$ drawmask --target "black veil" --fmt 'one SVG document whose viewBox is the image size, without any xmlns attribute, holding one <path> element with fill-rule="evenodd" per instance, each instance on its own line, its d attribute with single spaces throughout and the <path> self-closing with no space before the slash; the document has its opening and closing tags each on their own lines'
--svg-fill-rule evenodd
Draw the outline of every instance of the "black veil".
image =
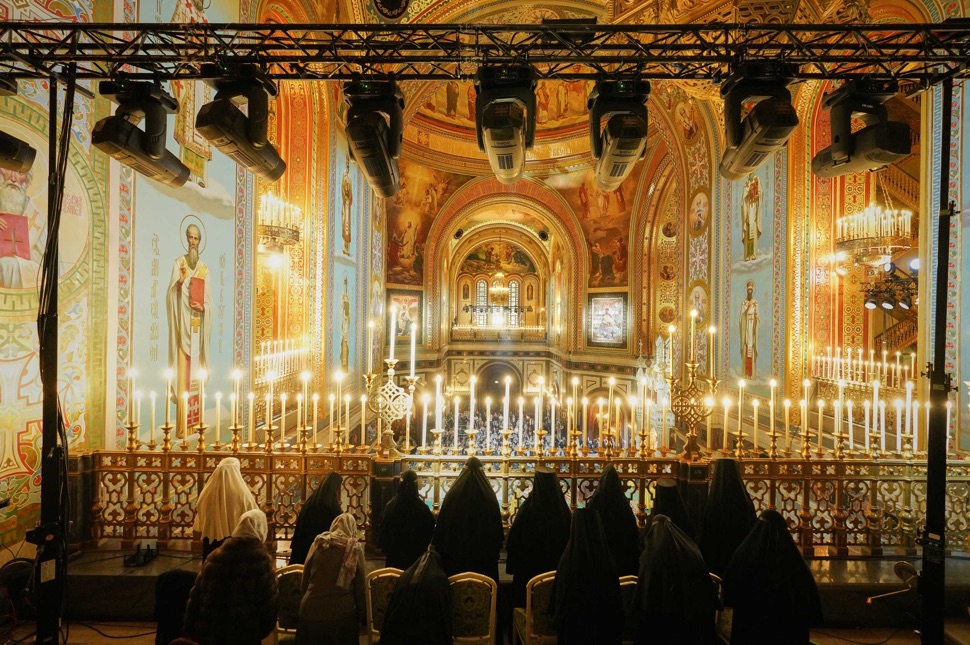
<svg viewBox="0 0 970 645">
<path fill-rule="evenodd" d="M 426 551 L 434 532 L 435 520 L 431 511 L 419 496 L 417 476 L 413 470 L 407 470 L 402 474 L 401 483 L 395 495 L 387 504 L 381 517 L 378 535 L 379 545 L 386 555 L 386 566 L 398 568 L 403 570 L 409 567 Z"/>
<path fill-rule="evenodd" d="M 452 645 L 452 616 L 450 588 L 447 574 L 442 567 L 440 555 L 430 548 L 412 565 L 402 573 L 389 600 L 379 641 L 380 645 L 412 645 L 419 643 L 426 645 Z"/>
<path fill-rule="evenodd" d="M 703 524 L 698 544 L 704 556 L 710 571 L 722 577 L 733 553 L 749 533 L 756 520 L 754 506 L 744 484 L 739 463 L 732 459 L 719 459 L 715 462 Z"/>
<path fill-rule="evenodd" d="M 586 505 L 588 509 L 598 511 L 605 535 L 619 575 L 636 575 L 638 570 L 638 540 L 637 523 L 629 501 L 623 493 L 621 482 L 615 467 L 609 463 L 603 472 L 598 486 Z"/>
<path fill-rule="evenodd" d="M 291 542 L 291 549 L 290 564 L 304 564 L 309 551 L 317 535 L 329 530 L 334 519 L 341 514 L 340 501 L 340 490 L 342 478 L 338 473 L 330 472 L 323 480 L 305 502 L 298 515 Z"/>
</svg>

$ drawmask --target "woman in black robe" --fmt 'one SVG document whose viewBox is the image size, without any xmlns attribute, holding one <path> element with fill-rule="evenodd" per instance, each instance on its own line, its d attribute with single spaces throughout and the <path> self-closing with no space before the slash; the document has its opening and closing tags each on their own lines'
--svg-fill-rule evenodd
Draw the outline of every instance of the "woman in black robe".
<svg viewBox="0 0 970 645">
<path fill-rule="evenodd" d="M 420 497 L 418 490 L 418 479 L 414 470 L 408 470 L 403 473 L 397 493 L 386 505 L 381 517 L 378 536 L 379 545 L 386 555 L 386 566 L 398 568 L 403 570 L 407 569 L 426 551 L 434 533 L 435 520 L 431 511 Z"/>
<path fill-rule="evenodd" d="M 335 518 L 341 514 L 340 503 L 340 490 L 342 479 L 339 474 L 330 472 L 305 502 L 298 515 L 291 542 L 291 553 L 289 564 L 304 564 L 311 546 L 318 535 L 329 530 Z"/>
<path fill-rule="evenodd" d="M 432 544 L 440 555 L 445 570 L 448 575 L 469 571 L 488 576 L 498 582 L 498 556 L 504 540 L 504 533 L 499 504 L 484 472 L 482 463 L 474 456 L 467 460 L 463 470 L 445 496 L 438 515 Z"/>
<path fill-rule="evenodd" d="M 558 645 L 617 645 L 621 644 L 624 619 L 618 573 L 609 549 L 599 514 L 588 509 L 577 509 L 572 518 L 570 537 L 556 571 L 553 593 L 553 604 Z"/>
<path fill-rule="evenodd" d="M 634 602 L 637 619 L 637 632 L 635 642 L 639 645 L 714 645 L 716 641 L 715 620 L 716 599 L 714 587 L 701 552 L 694 541 L 669 518 L 663 515 L 652 515 L 646 532 Z"/>
<path fill-rule="evenodd" d="M 636 519 L 629 501 L 623 493 L 621 482 L 614 466 L 610 463 L 604 470 L 597 488 L 586 505 L 588 509 L 597 511 L 600 517 L 609 547 L 619 575 L 636 575 L 638 571 L 638 532 Z"/>
<path fill-rule="evenodd" d="M 569 538 L 570 530 L 571 512 L 566 502 L 555 471 L 546 467 L 536 467 L 532 492 L 519 509 L 508 535 L 506 571 L 513 576 L 512 588 L 514 607 L 525 607 L 527 582 L 536 575 L 556 569 Z"/>
<path fill-rule="evenodd" d="M 380 645 L 412 645 L 419 642 L 425 645 L 452 645 L 452 619 L 451 596 L 448 578 L 442 566 L 440 555 L 430 548 L 410 567 L 401 574 L 389 600 L 379 641 Z"/>
<path fill-rule="evenodd" d="M 652 523 L 655 518 L 662 516 L 671 521 L 693 541 L 696 537 L 694 525 L 681 496 L 676 481 L 670 478 L 662 478 L 656 481 L 653 506 L 650 514 L 643 529 L 640 533 L 639 547 L 642 560 L 642 554 L 646 544 L 646 537 Z"/>
<path fill-rule="evenodd" d="M 734 608 L 731 641 L 732 645 L 759 645 L 766 642 L 781 643 L 788 645 L 808 645 L 810 637 L 810 625 L 821 623 L 822 615 L 817 586 L 810 570 L 798 550 L 785 519 L 776 511 L 768 510 L 763 512 L 750 533 L 734 553 L 724 577 L 725 605 Z"/>
<path fill-rule="evenodd" d="M 723 577 L 729 561 L 734 552 L 748 534 L 756 520 L 754 506 L 743 482 L 739 463 L 732 459 L 719 459 L 715 461 L 712 479 L 710 484 L 704 520 L 698 544 L 711 572 Z"/>
</svg>

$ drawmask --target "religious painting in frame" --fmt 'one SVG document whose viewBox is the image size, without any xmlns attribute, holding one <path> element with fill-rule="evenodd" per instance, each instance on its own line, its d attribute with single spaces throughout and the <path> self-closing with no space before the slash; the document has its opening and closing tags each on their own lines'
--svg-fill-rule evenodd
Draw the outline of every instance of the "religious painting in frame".
<svg viewBox="0 0 970 645">
<path fill-rule="evenodd" d="M 417 324 L 417 333 L 416 344 L 422 344 L 422 332 L 423 292 L 415 290 L 403 290 L 387 289 L 387 295 L 388 300 L 386 309 L 389 328 L 386 333 L 393 334 L 398 342 L 405 341 L 410 342 L 411 333 L 410 328 L 412 323 Z M 396 309 L 396 313 L 392 317 L 391 312 L 392 307 Z"/>
<path fill-rule="evenodd" d="M 627 293 L 596 293 L 589 296 L 587 328 L 587 346 L 594 347 L 625 349 L 627 345 Z"/>
</svg>

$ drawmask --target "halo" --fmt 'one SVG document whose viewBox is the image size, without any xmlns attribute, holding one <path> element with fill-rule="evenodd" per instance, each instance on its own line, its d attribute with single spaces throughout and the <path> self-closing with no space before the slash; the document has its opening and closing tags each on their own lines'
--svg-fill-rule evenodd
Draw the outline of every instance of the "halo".
<svg viewBox="0 0 970 645">
<path fill-rule="evenodd" d="M 200 255 L 205 250 L 207 241 L 207 232 L 205 226 L 200 218 L 194 214 L 187 214 L 182 220 L 179 226 L 181 242 L 184 250 L 188 251 L 185 235 L 186 228 L 190 224 L 195 224 L 200 230 L 202 234 L 199 251 Z"/>
</svg>

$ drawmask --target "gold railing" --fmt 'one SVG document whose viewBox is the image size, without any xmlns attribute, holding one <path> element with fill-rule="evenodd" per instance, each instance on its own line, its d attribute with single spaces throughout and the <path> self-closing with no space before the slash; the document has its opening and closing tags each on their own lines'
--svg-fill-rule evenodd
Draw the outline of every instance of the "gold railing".
<svg viewBox="0 0 970 645">
<path fill-rule="evenodd" d="M 157 539 L 163 548 L 192 548 L 196 498 L 221 457 L 233 455 L 240 459 L 243 475 L 270 520 L 272 541 L 290 538 L 301 504 L 329 471 L 343 475 L 342 504 L 367 532 L 371 524 L 370 491 L 374 484 L 371 474 L 376 455 L 354 450 L 338 453 L 174 450 L 97 451 L 82 458 L 81 475 L 91 477 L 81 508 L 89 508 L 88 543 L 97 544 L 106 539 L 120 540 L 124 548 L 140 538 Z M 773 508 L 784 514 L 804 555 L 875 556 L 883 552 L 915 553 L 917 531 L 925 515 L 926 461 L 884 454 L 877 458 L 847 451 L 826 450 L 821 459 L 813 449 L 805 459 L 742 459 L 743 475 L 757 511 Z M 557 471 L 571 508 L 583 507 L 595 489 L 605 464 L 612 462 L 620 474 L 628 498 L 641 523 L 649 516 L 657 479 L 667 477 L 681 481 L 690 497 L 705 498 L 712 465 L 707 459 L 686 463 L 673 456 L 641 458 L 621 451 L 622 456 L 610 459 L 593 455 L 551 457 L 519 455 L 481 457 L 508 524 L 530 492 L 535 465 L 546 465 Z M 954 461 L 948 470 L 947 497 L 948 547 L 955 550 L 970 550 L 970 462 Z M 422 495 L 436 512 L 467 458 L 465 454 L 403 456 L 401 465 L 418 472 Z"/>
<path fill-rule="evenodd" d="M 882 348 L 891 353 L 907 348 L 915 344 L 918 338 L 918 330 L 917 321 L 915 316 L 911 316 L 898 321 L 874 337 L 874 346 Z"/>
</svg>

